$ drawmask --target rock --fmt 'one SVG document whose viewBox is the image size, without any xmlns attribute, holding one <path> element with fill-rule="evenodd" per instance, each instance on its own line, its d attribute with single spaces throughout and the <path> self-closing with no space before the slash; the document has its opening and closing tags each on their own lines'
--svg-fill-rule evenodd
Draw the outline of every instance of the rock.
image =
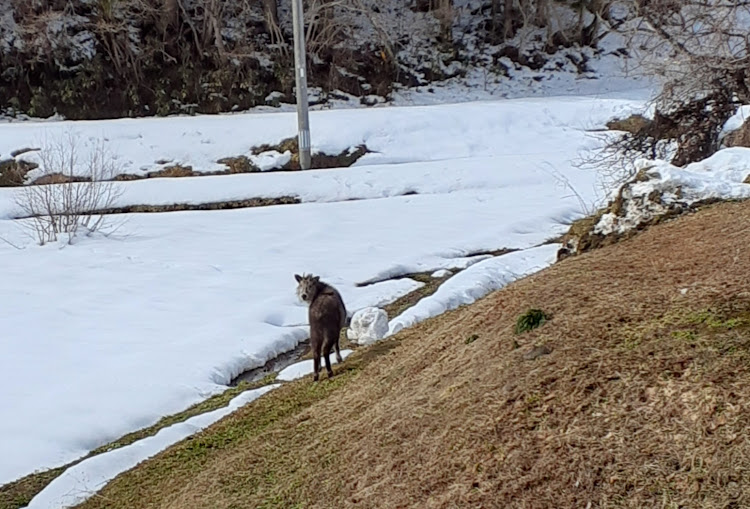
<svg viewBox="0 0 750 509">
<path fill-rule="evenodd" d="M 279 91 L 273 91 L 265 97 L 264 101 L 267 105 L 275 107 L 279 107 L 283 99 L 285 99 L 285 94 Z"/>
<path fill-rule="evenodd" d="M 360 98 L 360 103 L 367 106 L 373 106 L 385 103 L 385 98 L 381 96 L 370 94 L 372 95 L 367 95 Z"/>
<path fill-rule="evenodd" d="M 531 361 L 543 356 L 551 354 L 551 349 L 546 345 L 542 345 L 534 348 L 530 350 L 530 351 L 523 355 L 523 359 L 527 361 Z"/>
<path fill-rule="evenodd" d="M 351 323 L 347 332 L 348 339 L 360 345 L 366 345 L 371 344 L 383 338 L 387 334 L 389 327 L 387 313 L 382 309 L 375 307 L 369 307 L 358 310 L 352 317 Z"/>
</svg>

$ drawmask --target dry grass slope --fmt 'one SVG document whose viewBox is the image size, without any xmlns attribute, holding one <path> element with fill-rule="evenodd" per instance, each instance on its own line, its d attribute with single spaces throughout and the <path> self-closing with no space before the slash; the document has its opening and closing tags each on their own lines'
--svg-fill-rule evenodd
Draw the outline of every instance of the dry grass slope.
<svg viewBox="0 0 750 509">
<path fill-rule="evenodd" d="M 473 507 L 547 508 L 552 507 L 750 507 L 750 254 L 750 202 L 717 205 L 651 229 L 634 239 L 569 259 L 471 305 L 426 322 L 350 357 L 334 381 L 311 385 L 309 378 L 287 385 L 191 439 L 173 447 L 114 481 L 82 507 L 162 508 Z M 519 336 L 512 331 L 517 317 L 530 308 L 541 308 L 553 318 L 540 327 Z M 544 343 L 551 352 L 533 360 L 524 360 L 525 353 Z"/>
</svg>

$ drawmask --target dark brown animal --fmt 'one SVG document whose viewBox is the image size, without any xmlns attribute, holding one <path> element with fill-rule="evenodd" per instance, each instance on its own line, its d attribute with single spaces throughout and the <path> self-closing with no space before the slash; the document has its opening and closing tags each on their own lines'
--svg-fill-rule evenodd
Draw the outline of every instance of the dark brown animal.
<svg viewBox="0 0 750 509">
<path fill-rule="evenodd" d="M 314 381 L 319 381 L 320 361 L 321 352 L 324 356 L 328 379 L 333 378 L 333 373 L 329 358 L 332 348 L 335 347 L 337 362 L 342 363 L 339 347 L 340 330 L 346 326 L 347 314 L 343 300 L 336 289 L 320 280 L 318 276 L 308 275 L 302 276 L 295 274 L 295 278 L 298 283 L 297 294 L 300 299 L 308 304 L 308 313 L 310 329 L 310 340 L 313 353 L 314 369 Z"/>
</svg>

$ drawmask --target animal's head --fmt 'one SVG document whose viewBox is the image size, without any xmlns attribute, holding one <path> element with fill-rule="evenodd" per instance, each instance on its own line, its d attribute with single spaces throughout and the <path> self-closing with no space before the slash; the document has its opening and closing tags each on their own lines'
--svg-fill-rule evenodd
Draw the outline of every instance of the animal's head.
<svg viewBox="0 0 750 509">
<path fill-rule="evenodd" d="M 319 282 L 319 277 L 311 275 L 301 275 L 295 274 L 295 278 L 298 283 L 296 291 L 298 297 L 307 304 L 311 303 L 317 291 L 317 286 Z"/>
</svg>

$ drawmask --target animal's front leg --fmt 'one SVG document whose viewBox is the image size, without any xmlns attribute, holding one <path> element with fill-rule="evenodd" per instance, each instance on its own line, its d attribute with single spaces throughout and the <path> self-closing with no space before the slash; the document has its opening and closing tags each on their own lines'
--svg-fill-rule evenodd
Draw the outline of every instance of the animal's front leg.
<svg viewBox="0 0 750 509">
<path fill-rule="evenodd" d="M 314 363 L 314 380 L 316 383 L 319 379 L 320 363 L 320 358 L 319 354 L 315 354 L 313 359 Z"/>
</svg>

